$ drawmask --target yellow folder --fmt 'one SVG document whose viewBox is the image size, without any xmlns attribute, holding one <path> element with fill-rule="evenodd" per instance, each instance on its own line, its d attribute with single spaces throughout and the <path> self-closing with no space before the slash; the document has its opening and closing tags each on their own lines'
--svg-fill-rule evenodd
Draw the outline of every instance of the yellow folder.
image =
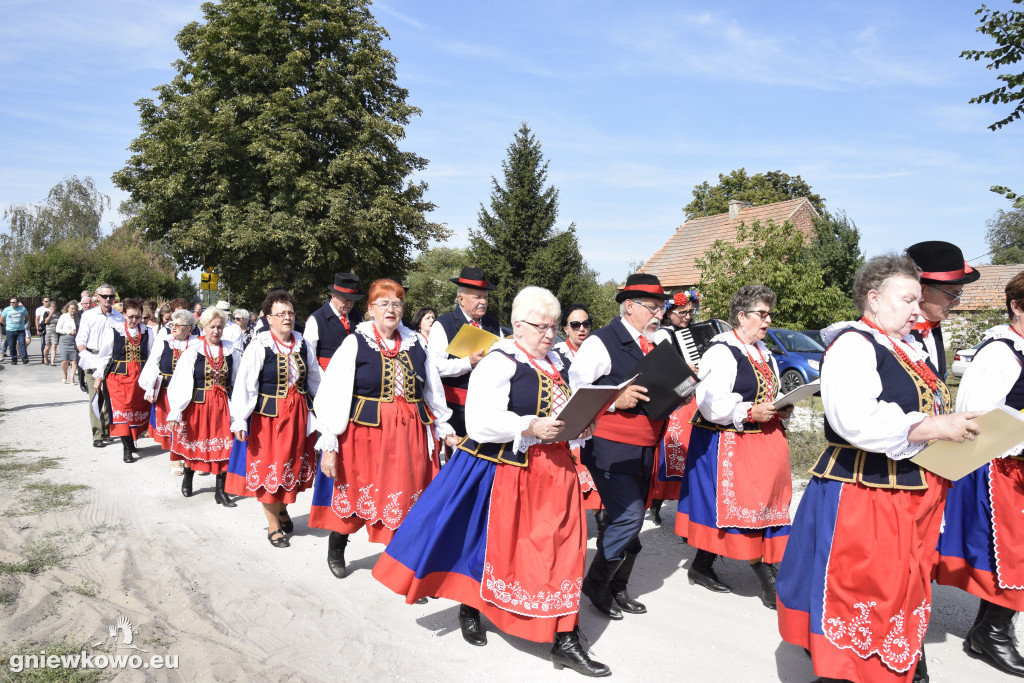
<svg viewBox="0 0 1024 683">
<path fill-rule="evenodd" d="M 488 350 L 494 342 L 498 341 L 499 337 L 481 328 L 465 323 L 450 342 L 446 350 L 449 354 L 459 358 L 464 358 L 476 352 Z"/>
</svg>

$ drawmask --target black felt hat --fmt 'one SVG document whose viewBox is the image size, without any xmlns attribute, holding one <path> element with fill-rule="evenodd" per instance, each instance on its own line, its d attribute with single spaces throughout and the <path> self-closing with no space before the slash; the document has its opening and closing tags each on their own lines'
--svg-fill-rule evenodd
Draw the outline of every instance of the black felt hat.
<svg viewBox="0 0 1024 683">
<path fill-rule="evenodd" d="M 495 290 L 497 287 L 489 283 L 486 277 L 481 269 L 474 267 L 464 267 L 461 271 L 460 276 L 456 278 L 451 278 L 450 281 L 462 287 L 473 288 L 483 290 Z"/>
<path fill-rule="evenodd" d="M 925 284 L 944 285 L 961 285 L 973 282 L 980 278 L 980 273 L 965 262 L 961 249 L 955 245 L 944 241 L 926 241 L 909 246 L 906 252 L 907 256 L 912 259 L 921 271 L 920 276 L 921 282 Z"/>
<path fill-rule="evenodd" d="M 334 284 L 327 289 L 331 294 L 354 301 L 361 300 L 364 296 L 358 288 L 359 277 L 353 273 L 335 273 Z"/>
<path fill-rule="evenodd" d="M 627 299 L 637 297 L 649 297 L 664 300 L 670 299 L 671 295 L 667 294 L 662 287 L 658 278 L 654 275 L 643 273 L 636 273 L 629 276 L 628 277 L 624 286 L 616 295 L 615 299 L 617 303 L 621 303 Z"/>
</svg>

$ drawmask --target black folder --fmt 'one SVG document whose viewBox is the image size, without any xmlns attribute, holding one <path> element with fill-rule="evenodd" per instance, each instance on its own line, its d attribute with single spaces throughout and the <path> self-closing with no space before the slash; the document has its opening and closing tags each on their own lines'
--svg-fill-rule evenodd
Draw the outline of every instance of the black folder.
<svg viewBox="0 0 1024 683">
<path fill-rule="evenodd" d="M 628 374 L 638 376 L 632 384 L 647 388 L 648 402 L 640 401 L 639 406 L 647 416 L 654 420 L 664 420 L 694 392 L 698 380 L 691 368 L 670 343 L 660 343 L 641 360 L 635 366 Z"/>
</svg>

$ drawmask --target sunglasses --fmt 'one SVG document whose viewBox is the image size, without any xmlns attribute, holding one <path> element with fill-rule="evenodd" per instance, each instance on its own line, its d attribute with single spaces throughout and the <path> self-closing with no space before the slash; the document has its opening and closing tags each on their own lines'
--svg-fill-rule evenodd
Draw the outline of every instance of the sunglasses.
<svg viewBox="0 0 1024 683">
<path fill-rule="evenodd" d="M 581 328 L 590 329 L 592 325 L 591 320 L 587 320 L 583 321 L 573 321 L 568 323 L 568 325 L 571 329 L 575 331 Z"/>
<path fill-rule="evenodd" d="M 98 297 L 108 300 L 116 298 L 114 294 L 112 294 L 106 295 L 102 294 L 97 294 Z"/>
</svg>

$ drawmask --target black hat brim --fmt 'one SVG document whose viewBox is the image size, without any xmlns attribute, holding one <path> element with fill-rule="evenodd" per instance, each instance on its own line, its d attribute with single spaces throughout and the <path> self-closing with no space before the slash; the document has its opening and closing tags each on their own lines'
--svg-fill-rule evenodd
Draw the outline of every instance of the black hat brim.
<svg viewBox="0 0 1024 683">
<path fill-rule="evenodd" d="M 364 298 L 364 294 L 360 293 L 356 294 L 352 294 L 338 291 L 332 287 L 329 287 L 327 291 L 331 294 L 350 300 L 354 301 L 358 301 Z"/>
<path fill-rule="evenodd" d="M 459 278 L 451 278 L 450 281 L 461 287 L 482 290 L 491 291 L 497 289 L 497 287 L 489 283 L 484 287 L 482 287 L 476 284 L 473 284 L 463 281 Z"/>
</svg>

